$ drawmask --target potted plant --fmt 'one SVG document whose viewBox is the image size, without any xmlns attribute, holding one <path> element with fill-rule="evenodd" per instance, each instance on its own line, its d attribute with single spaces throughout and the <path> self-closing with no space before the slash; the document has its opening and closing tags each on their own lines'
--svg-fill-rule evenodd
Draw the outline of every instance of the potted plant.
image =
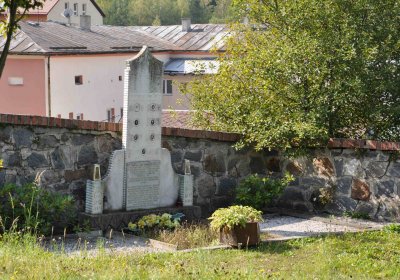
<svg viewBox="0 0 400 280">
<path fill-rule="evenodd" d="M 263 221 L 262 216 L 262 212 L 248 206 L 235 205 L 227 208 L 221 208 L 215 211 L 210 218 L 211 222 L 210 224 L 211 228 L 220 232 L 220 241 L 221 243 L 236 247 L 257 245 L 260 240 L 260 231 L 258 222 Z"/>
</svg>

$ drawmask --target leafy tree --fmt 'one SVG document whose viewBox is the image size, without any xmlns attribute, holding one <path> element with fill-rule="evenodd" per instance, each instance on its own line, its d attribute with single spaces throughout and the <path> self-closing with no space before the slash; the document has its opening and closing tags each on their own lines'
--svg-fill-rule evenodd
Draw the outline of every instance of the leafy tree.
<svg viewBox="0 0 400 280">
<path fill-rule="evenodd" d="M 1 78 L 5 65 L 6 59 L 8 55 L 9 49 L 13 34 L 18 28 L 18 23 L 25 15 L 28 10 L 43 6 L 44 0 L 0 0 L 0 13 L 7 12 L 5 20 L 0 20 L 0 35 L 6 36 L 6 41 L 2 50 L 0 57 L 0 78 Z"/>
<path fill-rule="evenodd" d="M 328 137 L 368 138 L 400 140 L 400 2 L 396 0 L 377 1 L 373 0 L 300 0 L 294 1 L 272 0 L 234 0 L 234 5 L 243 15 L 247 14 L 254 25 L 239 25 L 233 28 L 231 37 L 227 42 L 227 52 L 220 57 L 219 74 L 198 79 L 182 88 L 184 92 L 192 94 L 192 107 L 196 109 L 195 118 L 198 124 L 207 128 L 239 133 L 244 136 L 241 144 L 255 145 L 259 149 L 266 147 L 285 150 L 291 147 L 303 147 L 325 144 Z"/>
<path fill-rule="evenodd" d="M 107 16 L 105 17 L 106 23 L 106 24 L 110 24 L 120 26 L 126 26 L 132 24 L 134 21 L 131 10 L 129 8 L 130 2 L 132 1 L 128 0 L 120 0 L 118 1 L 111 1 L 107 4 L 109 5 L 107 12 Z"/>
<path fill-rule="evenodd" d="M 232 4 L 232 0 L 214 0 L 209 2 L 209 4 L 212 9 L 212 17 L 210 18 L 210 22 L 213 23 L 227 23 L 236 21 L 240 19 L 234 9 L 234 7 Z"/>
<path fill-rule="evenodd" d="M 155 0 L 150 2 L 145 0 L 133 0 L 131 8 L 134 12 L 134 14 L 137 19 L 137 25 L 151 25 L 158 17 L 159 21 L 159 25 L 170 25 L 180 21 L 180 9 L 177 4 L 177 0 Z"/>
<path fill-rule="evenodd" d="M 195 0 L 191 0 L 189 1 L 190 5 L 190 14 L 192 19 L 194 23 L 208 23 L 211 17 L 211 10 L 209 6 L 207 5 L 207 1 Z"/>
<path fill-rule="evenodd" d="M 193 23 L 207 23 L 212 19 L 213 22 L 221 23 L 231 19 L 232 10 L 229 8 L 232 0 L 150 0 L 96 0 L 106 14 L 105 24 L 116 25 L 166 25 L 181 24 L 181 17 L 190 17 Z"/>
</svg>

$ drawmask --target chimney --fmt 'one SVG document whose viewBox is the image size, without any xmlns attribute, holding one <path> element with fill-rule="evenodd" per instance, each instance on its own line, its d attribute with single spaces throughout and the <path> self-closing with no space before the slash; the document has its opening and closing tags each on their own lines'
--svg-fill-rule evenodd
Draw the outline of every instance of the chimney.
<svg viewBox="0 0 400 280">
<path fill-rule="evenodd" d="M 91 16 L 87 15 L 81 15 L 80 18 L 80 28 L 83 30 L 91 30 Z"/>
<path fill-rule="evenodd" d="M 191 19 L 189 18 L 183 18 L 181 19 L 182 21 L 182 32 L 190 32 L 191 30 Z"/>
</svg>

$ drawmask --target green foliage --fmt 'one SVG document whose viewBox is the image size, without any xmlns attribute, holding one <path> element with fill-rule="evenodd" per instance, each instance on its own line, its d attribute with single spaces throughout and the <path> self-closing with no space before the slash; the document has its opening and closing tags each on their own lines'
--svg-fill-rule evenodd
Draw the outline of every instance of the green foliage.
<svg viewBox="0 0 400 280">
<path fill-rule="evenodd" d="M 137 231 L 138 230 L 142 231 L 151 230 L 149 231 L 164 229 L 173 229 L 180 226 L 180 216 L 179 218 L 175 218 L 171 214 L 165 213 L 161 215 L 152 214 L 144 216 L 136 223 L 129 222 L 128 227 L 128 228 L 133 231 Z"/>
<path fill-rule="evenodd" d="M 241 20 L 240 16 L 237 12 L 232 4 L 232 0 L 220 0 L 216 1 L 210 1 L 210 4 L 212 8 L 212 16 L 210 20 L 211 23 L 224 23 L 235 22 Z"/>
<path fill-rule="evenodd" d="M 197 125 L 209 129 L 239 133 L 243 135 L 241 145 L 253 145 L 258 149 L 267 148 L 284 150 L 294 147 L 299 148 L 325 146 L 329 137 L 358 138 L 373 138 L 381 140 L 400 140 L 400 92 L 398 88 L 400 81 L 400 6 L 398 0 L 377 1 L 373 0 L 358 0 L 324 1 L 316 0 L 282 1 L 235 0 L 234 5 L 256 25 L 239 25 L 234 27 L 228 40 L 226 53 L 220 55 L 220 66 L 218 74 L 195 80 L 181 90 L 191 95 L 192 109 L 196 110 L 195 119 Z M 205 111 L 212 113 L 211 119 Z"/>
<path fill-rule="evenodd" d="M 294 180 L 293 176 L 288 173 L 281 179 L 275 179 L 266 177 L 264 178 L 259 177 L 257 174 L 251 175 L 245 179 L 240 183 L 236 189 L 236 203 L 238 204 L 250 206 L 259 210 L 264 209 L 267 205 L 271 203 L 273 199 L 277 198 L 288 185 L 292 181 Z"/>
<path fill-rule="evenodd" d="M 400 224 L 391 224 L 384 226 L 383 231 L 387 232 L 400 233 Z"/>
<path fill-rule="evenodd" d="M 221 23 L 234 19 L 234 12 L 231 6 L 231 0 L 154 0 L 150 1 L 146 0 L 97 0 L 98 3 L 106 14 L 105 24 L 116 25 L 168 25 L 181 24 L 181 17 L 190 17 L 193 23 L 208 23 L 209 21 Z"/>
<path fill-rule="evenodd" d="M 0 188 L 0 214 L 2 221 L 2 232 L 11 228 L 29 231 L 47 235 L 51 233 L 61 232 L 66 228 L 72 226 L 76 219 L 77 210 L 72 197 L 59 194 L 48 191 L 33 184 L 28 184 L 21 186 L 17 186 L 13 184 L 9 184 Z"/>
<path fill-rule="evenodd" d="M 382 231 L 369 231 L 355 234 L 346 234 L 339 236 L 329 236 L 321 238 L 300 239 L 287 242 L 278 242 L 263 244 L 256 248 L 247 250 L 195 250 L 191 252 L 179 253 L 152 253 L 144 254 L 140 252 L 131 253 L 115 251 L 95 254 L 83 251 L 79 254 L 69 255 L 58 252 L 50 252 L 40 247 L 36 237 L 25 236 L 16 240 L 12 237 L 0 237 L 0 278 L 7 279 L 80 279 L 195 279 L 398 279 L 400 274 L 399 257 L 400 235 Z"/>
<path fill-rule="evenodd" d="M 370 218 L 370 216 L 368 214 L 354 211 L 344 211 L 343 214 L 343 216 L 355 219 L 360 219 L 369 220 Z"/>
<path fill-rule="evenodd" d="M 219 234 L 215 231 L 211 230 L 208 225 L 193 224 L 191 225 L 183 225 L 172 230 L 163 230 L 159 231 L 155 237 L 157 240 L 168 243 L 177 245 L 178 250 L 185 249 L 196 248 L 210 246 L 219 244 Z"/>
<path fill-rule="evenodd" d="M 81 223 L 78 223 L 73 226 L 73 232 L 80 233 L 85 232 L 83 233 L 87 233 L 90 232 L 92 228 L 91 227 L 90 222 L 89 220 L 85 220 Z"/>
<path fill-rule="evenodd" d="M 6 58 L 7 58 L 12 37 L 14 33 L 19 28 L 18 24 L 24 17 L 28 10 L 42 7 L 45 0 L 0 0 L 0 14 L 6 13 L 5 19 L 1 20 L 0 18 L 0 36 L 5 36 L 6 40 L 5 44 L 2 46 L 2 50 L 0 56 L 0 79 L 1 77 L 5 66 Z"/>
<path fill-rule="evenodd" d="M 258 222 L 262 221 L 262 212 L 248 206 L 236 205 L 235 206 L 231 206 L 227 208 L 221 208 L 215 211 L 209 219 L 211 221 L 210 225 L 211 229 L 218 231 L 221 229 L 231 229 L 237 226 L 245 227 L 246 223 L 251 222 Z"/>
<path fill-rule="evenodd" d="M 331 186 L 331 187 L 320 188 L 319 190 L 319 194 L 317 199 L 319 203 L 321 203 L 323 206 L 329 203 L 333 202 L 335 193 L 335 187 Z"/>
</svg>

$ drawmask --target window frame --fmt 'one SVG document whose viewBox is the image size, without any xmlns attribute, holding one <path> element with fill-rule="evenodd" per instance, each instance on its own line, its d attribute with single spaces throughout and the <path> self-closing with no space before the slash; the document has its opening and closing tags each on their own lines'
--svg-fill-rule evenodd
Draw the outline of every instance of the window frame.
<svg viewBox="0 0 400 280">
<path fill-rule="evenodd" d="M 168 79 L 164 79 L 163 82 L 163 95 L 170 96 L 174 95 L 173 94 L 173 80 Z M 168 93 L 169 86 L 171 91 L 169 92 Z"/>
<path fill-rule="evenodd" d="M 83 85 L 83 75 L 75 75 L 74 80 L 75 78 L 75 85 Z"/>
<path fill-rule="evenodd" d="M 78 3 L 74 3 L 73 6 L 73 12 L 74 16 L 78 16 L 79 8 L 79 4 Z"/>
</svg>

